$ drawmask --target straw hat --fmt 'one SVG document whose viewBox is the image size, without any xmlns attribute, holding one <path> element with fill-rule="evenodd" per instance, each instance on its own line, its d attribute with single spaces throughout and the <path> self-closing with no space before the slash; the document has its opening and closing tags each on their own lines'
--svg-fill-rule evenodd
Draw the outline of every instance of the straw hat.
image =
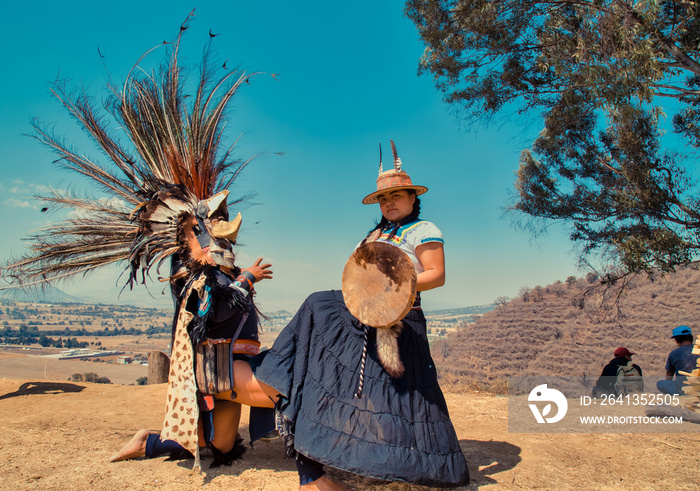
<svg viewBox="0 0 700 491">
<path fill-rule="evenodd" d="M 429 189 L 427 187 L 414 185 L 409 176 L 405 171 L 401 170 L 401 161 L 397 154 L 394 142 L 390 139 L 394 161 L 394 169 L 383 171 L 381 151 L 381 144 L 380 147 L 380 153 L 379 176 L 377 179 L 377 191 L 366 196 L 362 201 L 363 204 L 369 204 L 378 203 L 378 195 L 386 193 L 394 190 L 411 189 L 415 190 L 417 196 L 423 194 Z"/>
</svg>

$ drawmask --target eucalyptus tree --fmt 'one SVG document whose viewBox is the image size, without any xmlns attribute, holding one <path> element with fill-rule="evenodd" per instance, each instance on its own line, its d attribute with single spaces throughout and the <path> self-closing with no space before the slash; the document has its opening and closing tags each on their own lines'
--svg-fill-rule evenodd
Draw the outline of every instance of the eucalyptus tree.
<svg viewBox="0 0 700 491">
<path fill-rule="evenodd" d="M 700 250 L 700 203 L 697 184 L 692 176 L 700 143 L 700 38 L 699 3 L 692 1 L 561 0 L 557 1 L 512 0 L 408 0 L 404 12 L 415 23 L 425 46 L 418 72 L 432 74 L 437 88 L 467 124 L 515 114 L 542 125 L 539 135 L 521 154 L 512 208 L 525 214 L 523 222 L 536 231 L 555 220 L 570 225 L 571 239 L 582 248 L 582 258 L 609 258 L 619 271 L 603 277 L 613 281 L 620 273 L 668 271 L 698 258 Z"/>
</svg>

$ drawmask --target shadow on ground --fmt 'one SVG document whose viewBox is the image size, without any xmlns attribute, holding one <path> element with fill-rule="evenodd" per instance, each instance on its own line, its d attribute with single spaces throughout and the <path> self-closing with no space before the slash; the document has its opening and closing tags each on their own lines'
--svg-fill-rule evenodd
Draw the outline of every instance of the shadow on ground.
<svg viewBox="0 0 700 491">
<path fill-rule="evenodd" d="M 21 385 L 15 392 L 7 393 L 1 396 L 0 395 L 0 400 L 18 396 L 31 395 L 42 395 L 66 393 L 73 393 L 80 392 L 86 387 L 69 383 L 41 382 L 28 382 Z"/>
<path fill-rule="evenodd" d="M 481 485 L 496 484 L 497 480 L 491 477 L 495 474 L 510 470 L 517 466 L 521 461 L 520 453 L 521 448 L 508 442 L 498 441 L 460 440 L 460 444 L 469 466 L 471 480 L 472 484 Z"/>
</svg>

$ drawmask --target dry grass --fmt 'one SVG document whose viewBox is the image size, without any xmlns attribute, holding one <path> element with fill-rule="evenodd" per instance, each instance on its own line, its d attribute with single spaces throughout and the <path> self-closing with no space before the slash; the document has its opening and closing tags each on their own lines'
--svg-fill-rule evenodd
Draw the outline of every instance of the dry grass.
<svg viewBox="0 0 700 491">
<path fill-rule="evenodd" d="M 192 474 L 193 460 L 169 460 L 165 457 L 111 463 L 107 460 L 140 428 L 159 429 L 162 424 L 166 385 L 134 386 L 0 379 L 0 489 L 74 491 L 81 490 L 112 491 L 155 489 L 174 490 L 298 490 L 298 478 L 293 461 L 284 458 L 283 442 L 258 443 L 230 467 L 208 468 L 210 458 L 203 457 L 203 474 Z M 607 434 L 512 433 L 508 430 L 508 398 L 484 394 L 458 394 L 446 392 L 446 399 L 462 450 L 468 462 L 473 483 L 456 489 L 464 491 L 541 489 L 547 490 L 602 489 L 608 490 L 673 489 L 697 489 L 696 457 L 700 442 L 697 434 Z M 359 491 L 426 491 L 435 489 L 400 483 L 388 483 L 329 469 L 332 476 Z M 245 406 L 241 432 L 247 442 L 247 410 Z"/>
</svg>

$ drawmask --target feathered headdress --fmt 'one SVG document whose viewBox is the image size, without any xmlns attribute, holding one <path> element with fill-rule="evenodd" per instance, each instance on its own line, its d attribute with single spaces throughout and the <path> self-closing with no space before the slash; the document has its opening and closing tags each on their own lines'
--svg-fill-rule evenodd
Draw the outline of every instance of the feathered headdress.
<svg viewBox="0 0 700 491">
<path fill-rule="evenodd" d="M 72 210 L 72 218 L 41 230 L 30 239 L 29 253 L 1 267 L 5 289 L 42 287 L 116 263 L 124 263 L 129 276 L 126 285 L 143 282 L 150 269 L 177 253 L 169 279 L 182 279 L 187 286 L 176 314 L 163 438 L 175 440 L 195 455 L 195 467 L 199 467 L 197 387 L 193 370 L 193 343 L 203 335 L 202 328 L 210 285 L 220 270 L 195 256 L 197 251 L 221 266 L 226 266 L 236 272 L 232 250 L 241 222 L 240 215 L 228 222 L 227 189 L 249 162 L 231 158 L 232 147 L 222 148 L 224 113 L 232 97 L 248 77 L 244 72 L 228 71 L 218 78 L 210 60 L 211 42 L 207 45 L 193 93 L 185 95 L 185 78 L 178 62 L 180 42 L 192 12 L 181 27 L 176 40 L 169 47 L 169 55 L 157 73 L 147 73 L 135 65 L 121 88 L 114 88 L 105 109 L 123 131 L 125 143 L 117 139 L 105 116 L 95 109 L 95 103 L 82 92 L 70 94 L 63 83 L 57 83 L 52 91 L 111 161 L 109 167 L 79 155 L 56 137 L 35 123 L 36 138 L 59 154 L 56 164 L 90 178 L 106 194 L 107 198 L 93 199 L 66 191 L 38 197 L 52 206 Z M 196 295 L 201 303 L 194 314 L 185 308 L 190 295 Z M 243 301 L 233 288 L 229 288 L 229 302 Z M 193 339 L 187 331 L 191 324 Z"/>
<path fill-rule="evenodd" d="M 218 230 L 214 230 L 213 214 L 227 221 L 226 190 L 250 160 L 243 161 L 232 158 L 233 145 L 223 149 L 223 131 L 225 110 L 236 91 L 249 77 L 246 73 L 230 70 L 219 76 L 211 61 L 211 39 L 207 44 L 192 93 L 185 95 L 185 76 L 178 60 L 181 39 L 191 17 L 191 13 L 183 24 L 175 41 L 169 45 L 166 60 L 155 73 L 147 73 L 138 66 L 143 56 L 132 69 L 122 87 L 110 86 L 112 94 L 102 110 L 84 91 L 69 93 L 64 82 L 54 83 L 53 93 L 109 159 L 109 165 L 94 161 L 76 152 L 60 139 L 35 122 L 34 137 L 60 155 L 54 163 L 91 179 L 107 197 L 94 199 L 67 191 L 52 190 L 50 194 L 37 197 L 53 208 L 65 208 L 72 211 L 71 218 L 43 229 L 29 237 L 29 251 L 21 258 L 8 261 L 2 268 L 3 288 L 21 288 L 44 287 L 56 282 L 87 274 L 103 266 L 125 262 L 129 274 L 127 284 L 143 282 L 151 267 L 159 265 L 184 245 L 178 233 L 184 218 L 193 217 L 215 237 L 224 237 L 232 243 L 240 223 L 218 223 Z M 230 252 L 219 253 L 220 264 L 230 263 Z M 119 124 L 117 132 L 107 124 L 111 118 Z"/>
</svg>

